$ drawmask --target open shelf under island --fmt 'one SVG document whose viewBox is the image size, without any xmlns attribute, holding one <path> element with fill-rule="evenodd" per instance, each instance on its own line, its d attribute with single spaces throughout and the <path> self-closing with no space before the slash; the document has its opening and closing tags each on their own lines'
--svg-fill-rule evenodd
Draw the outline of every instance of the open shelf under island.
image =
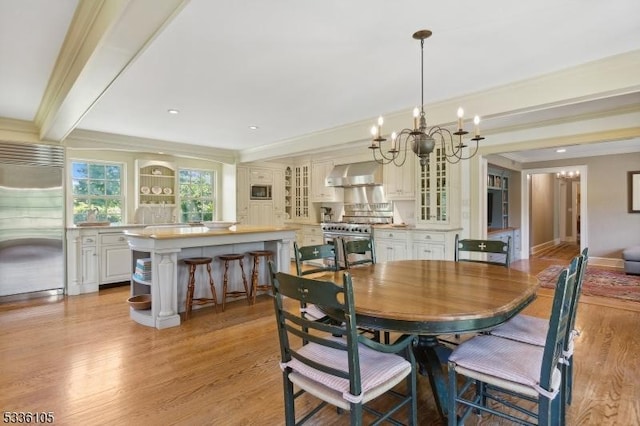
<svg viewBox="0 0 640 426">
<path fill-rule="evenodd" d="M 132 273 L 131 296 L 151 292 L 151 309 L 138 311 L 130 307 L 130 315 L 133 320 L 141 324 L 159 329 L 178 326 L 180 322 L 179 312 L 184 311 L 188 275 L 186 266 L 180 260 L 189 257 L 213 257 L 212 272 L 219 303 L 222 296 L 222 272 L 217 256 L 229 253 L 244 253 L 254 250 L 271 250 L 278 270 L 289 271 L 290 245 L 295 239 L 295 227 L 274 227 L 237 225 L 227 229 L 210 229 L 203 226 L 195 227 L 165 227 L 126 231 L 125 235 L 132 251 Z M 142 282 L 133 278 L 137 259 L 151 258 L 151 282 Z M 209 285 L 204 285 L 206 268 L 198 268 L 195 298 L 200 296 L 199 292 L 209 292 Z M 229 280 L 230 291 L 243 284 L 238 267 L 230 271 Z M 268 268 L 265 262 L 260 263 L 259 282 L 268 282 Z M 250 280 L 251 266 L 246 259 L 245 272 Z"/>
</svg>

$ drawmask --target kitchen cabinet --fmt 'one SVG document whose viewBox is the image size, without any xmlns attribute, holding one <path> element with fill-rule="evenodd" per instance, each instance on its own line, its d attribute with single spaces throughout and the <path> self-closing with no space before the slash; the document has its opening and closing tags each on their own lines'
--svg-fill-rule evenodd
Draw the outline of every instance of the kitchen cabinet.
<svg viewBox="0 0 640 426">
<path fill-rule="evenodd" d="M 102 234 L 99 236 L 100 244 L 100 284 L 115 282 L 126 281 L 130 279 L 131 250 L 126 239 L 122 232 L 110 234 Z"/>
<path fill-rule="evenodd" d="M 456 218 L 452 218 L 451 214 L 459 210 L 457 201 L 452 204 L 453 199 L 452 181 L 459 171 L 459 165 L 454 165 L 447 162 L 443 147 L 437 146 L 430 155 L 426 166 L 419 166 L 417 192 L 417 207 L 416 224 L 442 225 L 449 224 L 456 224 Z"/>
<path fill-rule="evenodd" d="M 293 212 L 292 219 L 300 221 L 308 221 L 310 217 L 310 165 L 307 163 L 304 164 L 293 166 Z"/>
<path fill-rule="evenodd" d="M 304 225 L 302 228 L 302 246 L 315 245 L 319 245 L 324 243 L 322 231 L 319 225 Z"/>
<path fill-rule="evenodd" d="M 249 168 L 242 166 L 237 166 L 236 171 L 236 221 L 242 224 L 248 224 L 249 214 L 249 194 L 250 190 L 249 177 Z"/>
<path fill-rule="evenodd" d="M 257 168 L 251 167 L 249 176 L 251 184 L 274 184 L 274 174 L 273 170 L 264 168 Z"/>
<path fill-rule="evenodd" d="M 446 234 L 442 232 L 420 231 L 413 231 L 412 235 L 413 259 L 418 260 L 444 260 L 447 258 L 446 253 L 447 246 L 446 241 Z"/>
<path fill-rule="evenodd" d="M 249 224 L 253 225 L 264 226 L 270 226 L 275 224 L 274 209 L 272 201 L 251 201 L 249 204 Z"/>
<path fill-rule="evenodd" d="M 284 177 L 284 170 L 274 170 L 273 175 L 272 198 L 273 204 L 274 214 L 279 215 L 285 216 L 285 200 Z"/>
<path fill-rule="evenodd" d="M 399 167 L 392 164 L 384 166 L 383 173 L 383 182 L 386 196 L 388 200 L 414 200 L 416 187 L 416 167 L 418 160 L 415 155 L 409 154 L 403 166 Z"/>
<path fill-rule="evenodd" d="M 376 253 L 376 259 L 378 263 L 397 260 L 404 260 L 409 259 L 408 252 L 408 248 L 409 232 L 405 230 L 385 229 L 374 229 L 374 238 Z"/>
<path fill-rule="evenodd" d="M 82 286 L 88 288 L 95 288 L 97 291 L 98 283 L 98 259 L 97 238 L 97 234 L 87 235 L 82 237 L 80 262 L 81 268 L 80 278 Z"/>
<path fill-rule="evenodd" d="M 311 192 L 311 202 L 332 202 L 337 201 L 336 196 L 336 188 L 332 187 L 326 187 L 325 182 L 326 178 L 334 167 L 333 161 L 319 161 L 311 163 L 311 183 L 312 187 Z"/>
<path fill-rule="evenodd" d="M 145 204 L 159 204 L 167 206 L 174 206 L 177 204 L 176 167 L 173 163 L 159 161 L 141 160 L 136 160 L 136 186 L 137 200 L 136 207 Z"/>
</svg>

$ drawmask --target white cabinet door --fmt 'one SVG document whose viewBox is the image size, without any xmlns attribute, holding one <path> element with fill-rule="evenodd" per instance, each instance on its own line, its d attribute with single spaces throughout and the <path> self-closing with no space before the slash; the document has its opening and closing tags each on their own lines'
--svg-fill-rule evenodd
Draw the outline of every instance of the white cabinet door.
<svg viewBox="0 0 640 426">
<path fill-rule="evenodd" d="M 414 231 L 412 235 L 413 243 L 413 258 L 416 260 L 446 260 L 446 243 L 447 235 L 443 232 L 434 232 Z"/>
<path fill-rule="evenodd" d="M 293 212 L 292 219 L 304 221 L 308 221 L 310 216 L 310 181 L 310 166 L 306 164 L 294 166 L 293 173 L 293 184 L 292 188 L 293 192 Z"/>
<path fill-rule="evenodd" d="M 246 218 L 249 214 L 248 210 L 249 206 L 249 191 L 250 187 L 249 180 L 249 171 L 247 167 L 243 167 L 239 166 L 236 171 L 237 177 L 236 187 L 237 195 L 236 204 L 237 202 L 237 209 L 236 214 L 237 220 L 241 222 L 239 218 L 242 217 Z"/>
<path fill-rule="evenodd" d="M 416 223 L 420 224 L 457 225 L 459 221 L 459 200 L 460 195 L 459 186 L 459 179 L 460 169 L 459 164 L 447 163 L 443 148 L 437 146 L 430 155 L 428 163 L 423 167 L 418 165 L 417 172 L 417 202 Z"/>
<path fill-rule="evenodd" d="M 126 239 L 122 233 L 109 233 L 100 235 L 100 280 L 99 284 L 103 284 L 130 280 L 131 270 L 131 252 Z"/>
<path fill-rule="evenodd" d="M 311 201 L 315 202 L 330 201 L 336 201 L 336 188 L 325 186 L 325 179 L 332 170 L 334 166 L 333 161 L 320 161 L 318 162 L 313 162 L 311 166 L 311 183 L 312 187 L 311 194 Z"/>
<path fill-rule="evenodd" d="M 257 184 L 273 184 L 274 180 L 273 171 L 269 169 L 255 168 L 251 168 L 250 173 L 250 182 Z"/>
<path fill-rule="evenodd" d="M 98 260 L 97 249 L 95 245 L 89 246 L 83 244 L 82 249 L 82 286 L 93 285 L 97 285 L 98 281 Z"/>
<path fill-rule="evenodd" d="M 407 158 L 403 166 L 399 167 L 392 164 L 384 167 L 383 174 L 383 178 L 386 196 L 390 200 L 415 200 L 416 174 L 416 169 L 417 157 L 412 154 L 407 154 L 411 156 Z"/>
<path fill-rule="evenodd" d="M 274 210 L 275 214 L 283 214 L 283 216 L 285 212 L 284 171 L 282 170 L 273 170 L 273 178 L 272 195 Z"/>
<path fill-rule="evenodd" d="M 409 259 L 408 252 L 408 235 L 406 231 L 386 230 L 377 229 L 374 234 L 374 238 L 376 250 L 376 261 L 379 263 L 389 261 Z"/>
<path fill-rule="evenodd" d="M 253 225 L 264 226 L 271 226 L 275 224 L 275 218 L 274 214 L 273 203 L 269 201 L 255 201 L 249 203 L 249 223 Z"/>
</svg>

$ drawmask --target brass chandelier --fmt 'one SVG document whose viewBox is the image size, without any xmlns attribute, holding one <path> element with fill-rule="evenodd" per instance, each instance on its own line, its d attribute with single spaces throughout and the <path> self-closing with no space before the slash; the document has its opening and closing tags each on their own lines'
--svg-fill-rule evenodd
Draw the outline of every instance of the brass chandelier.
<svg viewBox="0 0 640 426">
<path fill-rule="evenodd" d="M 383 117 L 379 117 L 377 125 L 371 128 L 372 139 L 370 147 L 375 161 L 381 164 L 387 164 L 392 163 L 399 167 L 403 165 L 407 156 L 407 147 L 411 144 L 411 149 L 420 159 L 420 165 L 425 166 L 428 161 L 429 155 L 434 149 L 437 143 L 441 146 L 447 162 L 454 163 L 471 158 L 478 152 L 479 141 L 484 139 L 480 134 L 479 128 L 480 118 L 476 115 L 474 119 L 474 137 L 470 139 L 475 142 L 475 147 L 471 153 L 464 154 L 462 150 L 468 146 L 463 143 L 463 136 L 469 133 L 463 129 L 463 121 L 464 112 L 462 108 L 458 109 L 457 131 L 452 132 L 445 128 L 438 126 L 427 128 L 424 106 L 424 40 L 432 35 L 431 30 L 419 30 L 412 35 L 414 39 L 420 40 L 421 48 L 421 106 L 413 109 L 413 129 L 406 128 L 398 133 L 394 132 L 391 135 L 391 145 L 387 148 L 384 143 L 387 139 L 382 136 Z"/>
</svg>

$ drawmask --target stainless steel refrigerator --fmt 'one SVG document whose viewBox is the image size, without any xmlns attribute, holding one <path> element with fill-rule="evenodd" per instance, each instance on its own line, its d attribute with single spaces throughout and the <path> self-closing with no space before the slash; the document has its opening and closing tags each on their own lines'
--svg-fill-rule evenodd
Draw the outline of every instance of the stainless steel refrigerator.
<svg viewBox="0 0 640 426">
<path fill-rule="evenodd" d="M 64 194 L 63 187 L 64 149 L 57 146 L 0 142 L 0 297 L 6 296 L 49 291 L 62 292 L 64 288 L 65 265 L 64 246 Z"/>
</svg>

